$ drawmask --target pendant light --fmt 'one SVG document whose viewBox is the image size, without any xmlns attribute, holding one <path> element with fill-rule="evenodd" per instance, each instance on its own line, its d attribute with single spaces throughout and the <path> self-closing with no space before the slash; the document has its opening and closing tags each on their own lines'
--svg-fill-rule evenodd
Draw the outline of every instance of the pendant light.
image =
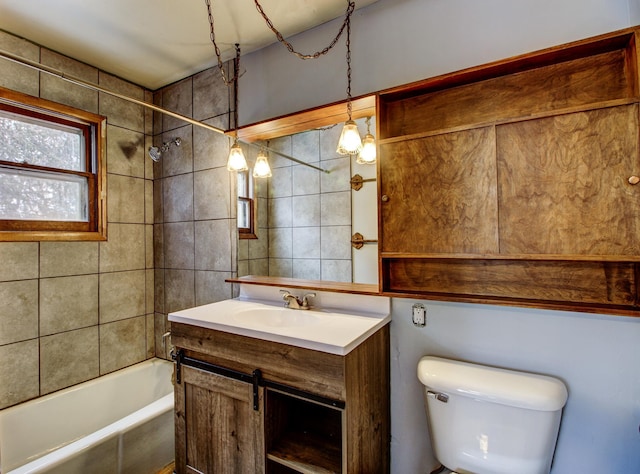
<svg viewBox="0 0 640 474">
<path fill-rule="evenodd" d="M 267 178 L 272 176 L 271 169 L 269 165 L 267 156 L 264 150 L 261 149 L 258 154 L 253 170 L 253 178 Z"/>
<path fill-rule="evenodd" d="M 344 125 L 338 142 L 337 153 L 344 155 L 351 155 L 358 154 L 362 148 L 362 141 L 356 124 L 352 117 L 351 88 L 351 62 L 350 39 L 350 16 L 346 17 L 346 42 L 347 52 L 346 56 L 347 62 L 347 107 L 348 119 Z"/>
<path fill-rule="evenodd" d="M 362 148 L 358 155 L 356 162 L 360 164 L 374 164 L 376 161 L 376 148 L 375 137 L 371 134 L 370 129 L 370 123 L 371 117 L 367 117 L 366 121 L 367 127 L 367 132 L 363 140 L 362 144 Z"/>
<path fill-rule="evenodd" d="M 239 44 L 235 43 L 236 55 L 234 62 L 234 130 L 235 128 L 234 142 L 230 149 L 227 164 L 227 169 L 230 171 L 245 171 L 248 169 L 247 162 L 242 149 L 239 144 L 237 136 L 238 122 L 238 100 L 239 72 L 240 50 Z"/>
</svg>

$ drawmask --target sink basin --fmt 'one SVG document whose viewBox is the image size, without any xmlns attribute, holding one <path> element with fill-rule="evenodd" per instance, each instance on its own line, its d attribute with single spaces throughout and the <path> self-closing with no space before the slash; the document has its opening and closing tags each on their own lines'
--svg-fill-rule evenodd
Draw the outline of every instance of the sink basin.
<svg viewBox="0 0 640 474">
<path fill-rule="evenodd" d="M 388 305 L 383 307 L 383 313 L 336 310 L 325 308 L 306 310 L 296 310 L 283 307 L 281 301 L 249 300 L 236 298 L 169 313 L 169 321 L 197 326 L 270 341 L 336 354 L 345 355 L 378 329 L 390 321 Z"/>
<path fill-rule="evenodd" d="M 254 307 L 238 311 L 232 315 L 232 319 L 242 324 L 249 324 L 272 327 L 297 327 L 318 324 L 321 319 L 310 310 L 296 310 L 283 308 L 261 307 Z"/>
</svg>

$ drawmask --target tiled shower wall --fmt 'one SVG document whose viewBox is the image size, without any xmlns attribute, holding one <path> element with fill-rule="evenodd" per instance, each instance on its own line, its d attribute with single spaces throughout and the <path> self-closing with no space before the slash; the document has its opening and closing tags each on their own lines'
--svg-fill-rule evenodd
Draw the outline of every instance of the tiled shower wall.
<svg viewBox="0 0 640 474">
<path fill-rule="evenodd" d="M 225 136 L 166 115 L 156 114 L 154 118 L 154 142 L 156 147 L 180 137 L 182 145 L 171 147 L 154 166 L 154 217 L 155 309 L 156 339 L 170 329 L 166 314 L 173 311 L 230 298 L 232 294 L 232 285 L 225 283 L 225 279 L 236 275 L 236 264 L 235 175 L 228 172 L 226 166 L 230 140 Z M 230 128 L 229 94 L 233 92 L 221 79 L 218 67 L 202 72 L 155 92 L 153 99 L 156 105 L 222 129 Z M 158 344 L 158 356 L 168 356 L 161 349 Z"/>
<path fill-rule="evenodd" d="M 154 339 L 153 202 L 153 169 L 145 150 L 151 143 L 153 116 L 141 106 L 81 87 L 4 59 L 0 59 L 0 86 L 107 116 L 107 141 L 106 162 L 107 170 L 108 242 L 0 242 L 0 396 L 0 409 L 113 371 L 154 356 L 156 343 Z M 1 31 L 0 48 L 90 82 L 140 100 L 152 100 L 150 92 L 90 66 Z"/>
</svg>

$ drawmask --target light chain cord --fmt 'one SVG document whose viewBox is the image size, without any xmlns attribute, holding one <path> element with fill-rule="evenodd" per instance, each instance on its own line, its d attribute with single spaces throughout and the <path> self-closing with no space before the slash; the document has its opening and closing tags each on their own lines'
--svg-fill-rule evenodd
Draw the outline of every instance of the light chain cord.
<svg viewBox="0 0 640 474">
<path fill-rule="evenodd" d="M 345 19 L 337 34 L 330 44 L 322 50 L 311 54 L 304 54 L 297 51 L 294 48 L 275 27 L 265 12 L 258 0 L 254 0 L 257 9 L 264 19 L 268 26 L 276 36 L 279 42 L 281 42 L 287 48 L 289 52 L 301 59 L 317 59 L 319 56 L 327 54 L 335 45 L 341 36 L 345 28 L 348 27 L 350 17 L 355 8 L 355 2 L 351 0 L 347 0 L 347 9 L 345 15 Z"/>
</svg>

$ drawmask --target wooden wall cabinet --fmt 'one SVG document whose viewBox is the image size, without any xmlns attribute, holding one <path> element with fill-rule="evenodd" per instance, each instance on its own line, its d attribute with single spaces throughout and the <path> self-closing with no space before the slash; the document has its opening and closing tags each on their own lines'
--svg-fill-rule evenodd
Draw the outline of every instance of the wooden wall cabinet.
<svg viewBox="0 0 640 474">
<path fill-rule="evenodd" d="M 633 315 L 638 314 L 638 264 L 640 260 L 640 151 L 638 72 L 638 30 L 630 29 L 438 77 L 378 94 L 380 263 L 383 294 Z"/>
<path fill-rule="evenodd" d="M 389 405 L 389 326 L 383 327 L 346 355 L 341 356 L 174 322 L 172 326 L 172 341 L 178 352 L 176 372 L 176 473 L 305 473 L 312 474 L 341 473 L 374 474 L 390 472 L 389 450 L 390 438 Z"/>
</svg>

